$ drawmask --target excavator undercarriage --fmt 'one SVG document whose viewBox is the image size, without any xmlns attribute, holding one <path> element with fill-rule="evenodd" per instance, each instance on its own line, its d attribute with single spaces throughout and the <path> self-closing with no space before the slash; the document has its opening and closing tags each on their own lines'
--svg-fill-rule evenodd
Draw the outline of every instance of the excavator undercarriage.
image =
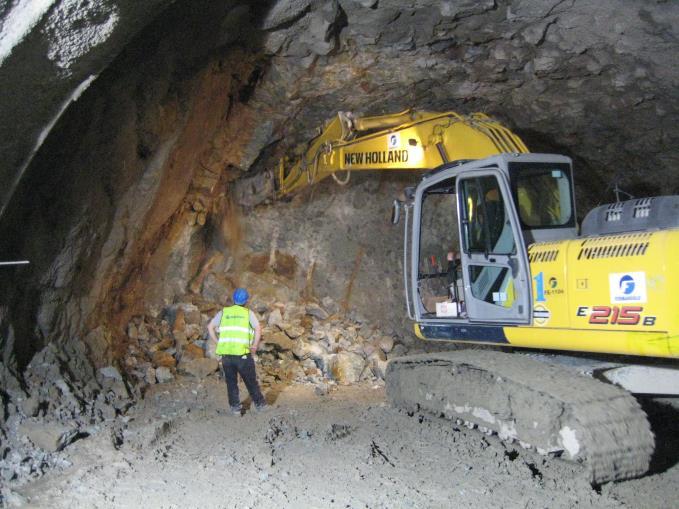
<svg viewBox="0 0 679 509">
<path fill-rule="evenodd" d="M 646 416 L 636 399 L 624 389 L 576 374 L 568 369 L 548 364 L 522 356 L 484 350 L 462 350 L 433 354 L 414 355 L 390 361 L 386 374 L 388 399 L 393 406 L 409 411 L 425 411 L 478 428 L 483 432 L 497 434 L 502 440 L 515 441 L 540 453 L 583 464 L 593 484 L 637 477 L 647 472 L 654 448 L 654 438 Z"/>
</svg>

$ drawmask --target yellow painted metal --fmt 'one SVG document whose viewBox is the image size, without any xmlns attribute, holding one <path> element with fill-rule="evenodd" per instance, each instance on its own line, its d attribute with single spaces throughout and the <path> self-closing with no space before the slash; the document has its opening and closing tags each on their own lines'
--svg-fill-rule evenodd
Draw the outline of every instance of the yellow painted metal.
<svg viewBox="0 0 679 509">
<path fill-rule="evenodd" d="M 507 343 L 497 341 L 499 345 L 532 348 L 669 358 L 679 358 L 679 229 L 629 233 L 534 244 L 529 247 L 528 253 L 533 284 L 534 316 L 530 326 L 502 326 Z M 416 324 L 416 335 L 424 339 L 420 326 Z M 544 295 L 540 295 L 538 280 L 542 281 Z M 477 343 L 482 341 L 465 340 L 466 343 Z M 535 310 L 540 312 L 541 318 L 535 317 Z"/>
<path fill-rule="evenodd" d="M 533 287 L 533 309 L 544 312 L 549 312 L 550 316 L 549 320 L 534 319 L 533 326 L 556 328 L 560 327 L 567 328 L 571 327 L 568 309 L 568 290 L 570 286 L 567 279 L 568 275 L 567 264 L 569 248 L 573 241 L 563 241 L 559 242 L 547 242 L 530 245 L 528 251 L 528 256 Z M 544 301 L 539 300 L 536 276 L 542 278 Z"/>
<path fill-rule="evenodd" d="M 448 161 L 479 159 L 502 153 L 524 153 L 528 151 L 521 139 L 500 123 L 481 113 L 464 116 L 454 112 L 443 113 L 411 110 L 407 110 L 398 114 L 381 116 L 356 118 L 351 113 L 341 112 L 327 124 L 320 135 L 311 141 L 301 157 L 294 161 L 281 159 L 276 177 L 277 196 L 285 195 L 317 182 L 339 171 L 391 170 L 430 170 Z"/>
<path fill-rule="evenodd" d="M 643 307 L 642 316 L 656 316 L 657 320 L 648 320 L 645 326 L 650 330 L 664 330 L 679 329 L 679 315 L 667 308 L 672 300 L 672 293 L 679 281 L 679 267 L 675 262 L 679 257 L 679 230 L 637 232 L 566 241 L 548 246 L 559 252 L 554 261 L 539 261 L 537 254 L 544 245 L 535 245 L 528 248 L 532 275 L 544 272 L 546 282 L 553 278 L 555 282 L 546 285 L 545 296 L 549 304 L 555 306 L 555 317 L 559 322 L 578 328 L 599 329 L 598 324 L 614 330 L 625 328 L 636 331 L 636 325 L 629 325 L 635 320 L 606 320 L 607 324 L 598 323 L 605 320 L 593 320 L 597 323 L 589 324 L 589 313 L 573 314 L 573 309 L 584 306 L 591 308 L 595 306 L 634 306 Z M 640 280 L 636 281 L 636 288 L 631 288 L 628 297 L 620 293 L 620 279 L 627 275 L 639 274 Z M 676 283 L 673 288 L 667 285 L 671 282 Z"/>
<path fill-rule="evenodd" d="M 679 335 L 670 336 L 667 332 L 641 332 L 582 329 L 567 329 L 524 327 L 505 327 L 504 332 L 510 346 L 529 348 L 548 349 L 571 351 L 655 357 L 679 358 Z"/>
<path fill-rule="evenodd" d="M 534 319 L 532 327 L 505 328 L 505 333 L 510 343 L 517 346 L 663 357 L 679 357 L 679 305 L 676 297 L 679 283 L 679 230 L 674 230 L 635 232 L 556 242 L 535 244 L 529 247 L 530 268 L 533 279 L 534 308 L 549 311 L 549 319 Z M 542 280 L 545 301 L 538 301 L 537 283 Z"/>
</svg>

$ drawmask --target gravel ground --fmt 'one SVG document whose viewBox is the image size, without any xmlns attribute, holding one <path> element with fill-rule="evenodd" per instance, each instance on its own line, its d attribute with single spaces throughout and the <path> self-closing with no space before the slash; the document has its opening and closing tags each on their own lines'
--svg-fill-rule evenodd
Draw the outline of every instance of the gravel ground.
<svg viewBox="0 0 679 509">
<path fill-rule="evenodd" d="M 199 508 L 338 507 L 352 508 L 505 507 L 510 508 L 633 507 L 656 508 L 678 506 L 679 469 L 676 438 L 662 447 L 654 466 L 656 472 L 641 479 L 612 484 L 594 490 L 584 479 L 581 467 L 533 453 L 438 418 L 395 411 L 385 404 L 384 389 L 368 385 L 337 387 L 321 396 L 309 385 L 274 386 L 266 396 L 273 404 L 268 412 L 237 417 L 226 414 L 226 390 L 217 376 L 199 383 L 188 379 L 153 387 L 131 415 L 125 429 L 111 429 L 79 441 L 67 448 L 72 466 L 16 490 L 9 504 L 39 508 L 102 508 L 127 507 Z M 655 405 L 648 408 L 660 438 L 676 434 L 676 410 Z"/>
</svg>

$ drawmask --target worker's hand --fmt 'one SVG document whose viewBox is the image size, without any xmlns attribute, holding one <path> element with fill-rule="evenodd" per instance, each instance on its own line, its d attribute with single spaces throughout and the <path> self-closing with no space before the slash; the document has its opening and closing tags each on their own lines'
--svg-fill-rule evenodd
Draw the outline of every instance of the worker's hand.
<svg viewBox="0 0 679 509">
<path fill-rule="evenodd" d="M 253 354 L 257 353 L 258 347 L 257 345 L 253 345 L 251 346 L 250 347 L 250 352 Z"/>
</svg>

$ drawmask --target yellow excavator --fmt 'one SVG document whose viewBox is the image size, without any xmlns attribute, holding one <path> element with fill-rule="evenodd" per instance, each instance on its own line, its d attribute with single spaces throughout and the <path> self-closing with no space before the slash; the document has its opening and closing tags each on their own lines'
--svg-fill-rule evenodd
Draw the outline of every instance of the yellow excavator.
<svg viewBox="0 0 679 509">
<path fill-rule="evenodd" d="M 408 111 L 398 114 L 363 118 L 344 112 L 338 114 L 294 161 L 282 159 L 275 180 L 277 195 L 286 195 L 329 176 L 345 184 L 351 171 L 429 170 L 416 187 L 406 189 L 404 200 L 394 201 L 394 222 L 405 216 L 404 255 L 405 303 L 417 337 L 426 340 L 526 348 L 527 355 L 517 355 L 489 349 L 468 349 L 391 359 L 385 376 L 389 402 L 408 411 L 426 410 L 547 454 L 583 464 L 593 484 L 639 476 L 647 472 L 655 442 L 646 416 L 631 393 L 679 395 L 679 298 L 679 195 L 637 199 L 597 207 L 587 214 L 578 232 L 573 186 L 572 160 L 562 155 L 529 153 L 519 136 L 486 115 Z M 575 355 L 546 355 L 535 350 L 572 351 Z"/>
</svg>

